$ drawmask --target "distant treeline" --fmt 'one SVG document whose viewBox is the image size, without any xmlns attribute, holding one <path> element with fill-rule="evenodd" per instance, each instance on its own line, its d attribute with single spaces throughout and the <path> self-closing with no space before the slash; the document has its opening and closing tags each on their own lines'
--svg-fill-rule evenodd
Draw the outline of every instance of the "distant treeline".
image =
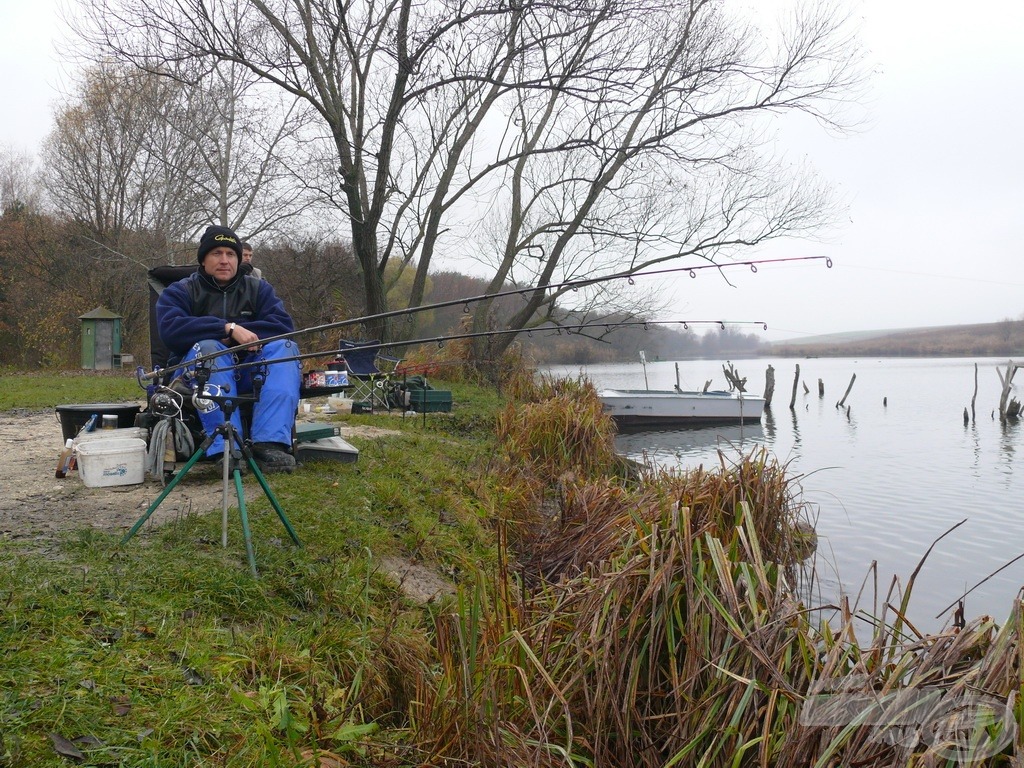
<svg viewBox="0 0 1024 768">
<path fill-rule="evenodd" d="M 1008 319 L 994 323 L 909 330 L 881 333 L 877 336 L 845 342 L 804 343 L 794 342 L 773 345 L 770 354 L 778 356 L 792 356 L 797 357 L 816 356 L 820 357 L 833 356 L 928 357 L 970 357 L 993 356 L 1019 357 L 1024 355 L 1024 321 Z"/>
</svg>

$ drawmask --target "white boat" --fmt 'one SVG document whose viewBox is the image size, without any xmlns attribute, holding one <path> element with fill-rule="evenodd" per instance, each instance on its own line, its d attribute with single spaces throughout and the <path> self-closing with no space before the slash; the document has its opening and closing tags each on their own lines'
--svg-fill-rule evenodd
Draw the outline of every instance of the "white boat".
<svg viewBox="0 0 1024 768">
<path fill-rule="evenodd" d="M 679 385 L 679 367 L 676 363 L 676 384 L 673 390 L 642 390 L 607 388 L 598 393 L 603 403 L 604 412 L 612 416 L 619 428 L 662 426 L 690 426 L 745 423 L 759 421 L 762 415 L 765 402 L 764 398 L 741 391 L 704 390 L 700 391 L 682 390 Z M 640 358 L 643 365 L 645 382 L 647 377 L 645 352 L 641 351 Z"/>
<path fill-rule="evenodd" d="M 747 393 L 720 391 L 644 390 L 605 389 L 599 392 L 605 410 L 620 427 L 635 427 L 665 425 L 680 425 L 727 424 L 760 421 L 764 406 L 764 398 Z"/>
</svg>

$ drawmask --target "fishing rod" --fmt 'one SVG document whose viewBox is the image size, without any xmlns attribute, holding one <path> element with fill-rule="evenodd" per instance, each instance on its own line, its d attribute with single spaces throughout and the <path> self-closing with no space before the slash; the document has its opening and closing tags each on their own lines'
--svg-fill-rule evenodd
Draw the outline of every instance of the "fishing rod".
<svg viewBox="0 0 1024 768">
<path fill-rule="evenodd" d="M 829 256 L 814 256 L 789 257 L 713 263 L 636 272 L 625 271 L 596 277 L 552 283 L 542 286 L 533 286 L 456 299 L 333 322 L 281 334 L 230 348 L 197 356 L 195 360 L 211 360 L 230 353 L 234 353 L 275 341 L 288 339 L 302 334 L 319 332 L 415 314 L 421 312 L 461 305 L 467 313 L 470 304 L 490 300 L 536 292 L 570 288 L 574 291 L 584 287 L 618 279 L 626 279 L 630 285 L 635 285 L 635 278 L 687 272 L 691 278 L 696 278 L 698 271 L 708 269 L 721 269 L 743 266 L 749 267 L 756 274 L 759 266 L 788 262 L 824 260 L 828 269 L 834 265 Z M 148 374 L 139 369 L 141 379 L 154 380 L 165 373 L 185 368 L 185 363 L 166 367 Z M 396 346 L 397 342 L 389 342 L 389 346 Z"/>
<path fill-rule="evenodd" d="M 594 339 L 584 331 L 603 329 L 606 333 L 619 328 L 642 326 L 645 331 L 656 325 L 680 325 L 686 330 L 691 325 L 718 325 L 723 330 L 729 325 L 759 325 L 767 331 L 767 323 L 759 321 L 687 320 L 649 320 L 645 321 L 606 321 L 557 326 L 545 326 L 529 329 L 508 329 L 474 332 L 467 332 L 445 336 L 426 337 L 390 343 L 389 347 L 405 347 L 436 343 L 439 349 L 452 341 L 526 333 L 531 338 L 536 332 L 548 335 L 579 335 Z M 217 369 L 221 371 L 235 371 L 260 368 L 279 363 L 300 361 L 332 355 L 343 356 L 347 353 L 380 348 L 380 343 L 355 344 L 323 351 L 304 353 L 267 360 L 259 360 L 240 362 Z M 184 366 L 203 368 L 210 359 L 209 355 L 202 359 L 198 356 Z"/>
</svg>

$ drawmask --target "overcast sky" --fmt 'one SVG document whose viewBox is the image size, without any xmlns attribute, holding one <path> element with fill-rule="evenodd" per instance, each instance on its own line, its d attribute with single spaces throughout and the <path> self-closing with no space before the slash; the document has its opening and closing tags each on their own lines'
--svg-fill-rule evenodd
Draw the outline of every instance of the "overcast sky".
<svg viewBox="0 0 1024 768">
<path fill-rule="evenodd" d="M 1024 29 L 1024 3 L 1019 0 L 977 0 L 970 4 L 945 0 L 849 0 L 844 4 L 860 22 L 862 38 L 876 70 L 868 93 L 866 125 L 855 135 L 836 138 L 810 123 L 787 124 L 781 143 L 793 160 L 806 157 L 848 202 L 848 215 L 819 242 L 776 243 L 744 258 L 826 255 L 834 261 L 831 270 L 818 261 L 729 271 L 733 287 L 706 271 L 696 279 L 684 277 L 664 284 L 673 301 L 665 319 L 764 320 L 773 340 L 830 332 L 979 323 L 1024 317 Z M 0 105 L 0 145 L 35 153 L 50 126 L 52 107 L 69 72 L 56 53 L 64 32 L 58 16 L 58 0 L 0 0 Z"/>
</svg>

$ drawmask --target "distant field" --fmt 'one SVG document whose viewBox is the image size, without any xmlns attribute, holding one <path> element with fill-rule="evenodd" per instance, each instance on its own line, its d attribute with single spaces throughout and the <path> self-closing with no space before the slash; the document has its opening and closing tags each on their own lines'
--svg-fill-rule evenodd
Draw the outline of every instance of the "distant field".
<svg viewBox="0 0 1024 768">
<path fill-rule="evenodd" d="M 777 342 L 772 344 L 772 353 L 781 356 L 1009 356 L 1024 356 L 1024 321 L 1007 320 L 995 323 L 927 328 L 860 331 L 811 337 L 797 341 Z"/>
</svg>

